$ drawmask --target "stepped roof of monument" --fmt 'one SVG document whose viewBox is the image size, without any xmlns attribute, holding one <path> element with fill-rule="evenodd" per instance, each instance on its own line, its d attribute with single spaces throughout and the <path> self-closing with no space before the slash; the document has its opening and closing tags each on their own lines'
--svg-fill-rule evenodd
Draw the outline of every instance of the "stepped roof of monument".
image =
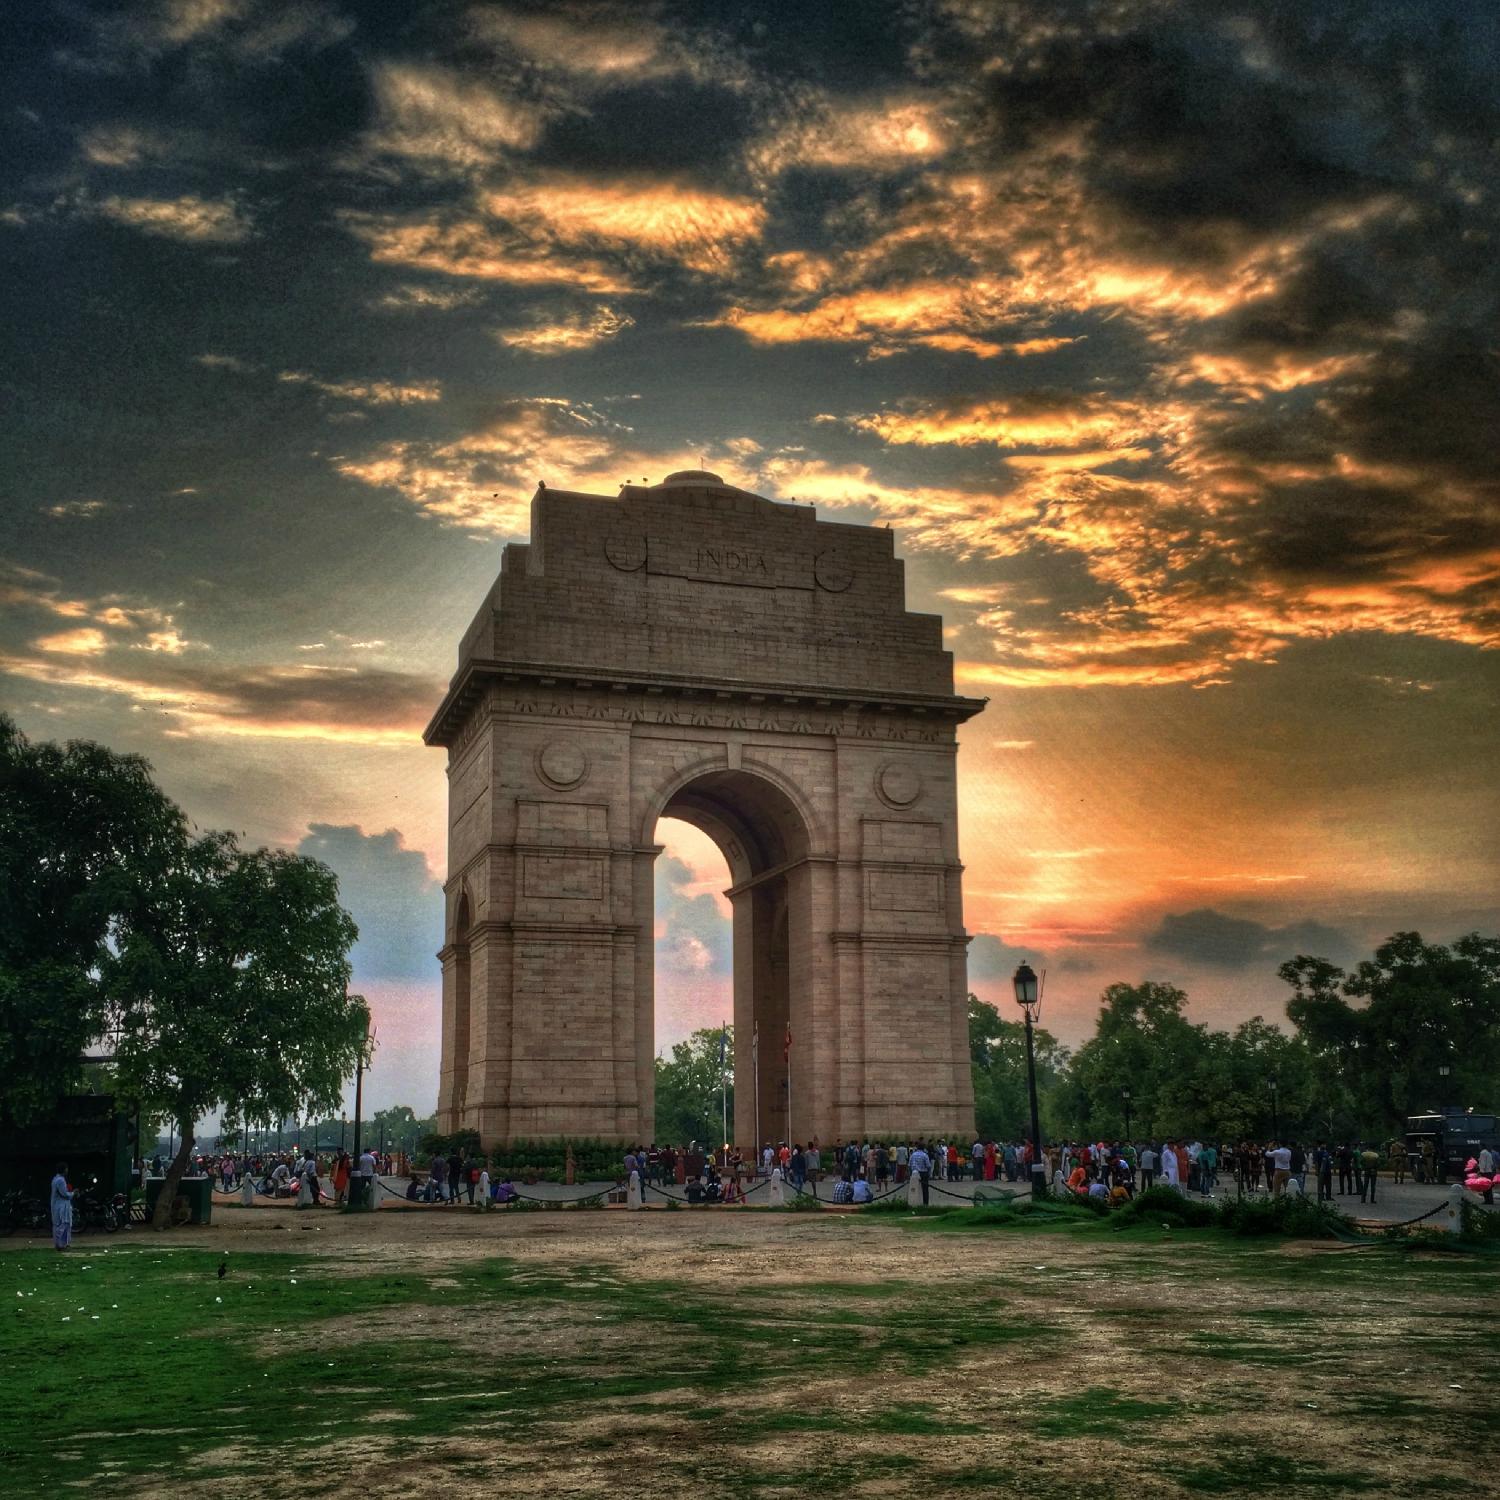
<svg viewBox="0 0 1500 1500">
<path fill-rule="evenodd" d="M 725 482 L 720 475 L 705 470 L 686 470 L 670 473 L 664 480 L 650 487 L 654 489 L 704 485 L 724 486 Z"/>
</svg>

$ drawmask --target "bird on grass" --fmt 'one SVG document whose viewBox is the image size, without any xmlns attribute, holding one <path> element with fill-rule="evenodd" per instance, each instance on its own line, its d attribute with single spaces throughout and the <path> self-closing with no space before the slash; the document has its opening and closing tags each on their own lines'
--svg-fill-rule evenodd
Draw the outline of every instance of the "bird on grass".
<svg viewBox="0 0 1500 1500">
<path fill-rule="evenodd" d="M 217 1278 L 222 1281 L 227 1276 L 227 1255 L 221 1261 L 217 1269 Z"/>
</svg>

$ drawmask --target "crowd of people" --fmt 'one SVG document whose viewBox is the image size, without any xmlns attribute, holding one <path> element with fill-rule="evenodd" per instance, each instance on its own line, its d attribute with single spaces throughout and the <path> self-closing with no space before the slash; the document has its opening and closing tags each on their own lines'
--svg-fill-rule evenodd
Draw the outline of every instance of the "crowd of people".
<svg viewBox="0 0 1500 1500">
<path fill-rule="evenodd" d="M 985 1182 L 1026 1183 L 1033 1174 L 1033 1154 L 1030 1142 L 976 1139 L 962 1143 L 952 1140 L 840 1141 L 825 1149 L 818 1141 L 763 1143 L 757 1154 L 693 1143 L 631 1146 L 621 1157 L 620 1187 L 635 1174 L 642 1191 L 677 1188 L 691 1201 L 735 1203 L 775 1173 L 795 1192 L 815 1191 L 827 1177 L 833 1202 L 866 1203 L 915 1179 L 925 1203 L 934 1183 Z M 1232 1184 L 1241 1192 L 1315 1194 L 1319 1202 L 1350 1195 L 1373 1204 L 1382 1174 L 1400 1184 L 1411 1170 L 1405 1143 L 1395 1139 L 1381 1147 L 1358 1141 L 1302 1143 L 1291 1141 L 1223 1143 L 1171 1139 L 1143 1142 L 1113 1140 L 1056 1142 L 1045 1146 L 1040 1165 L 1053 1192 L 1122 1201 L 1157 1183 L 1210 1197 L 1221 1185 Z M 512 1202 L 518 1195 L 512 1181 L 491 1179 L 486 1157 L 456 1150 L 416 1167 L 402 1154 L 363 1151 L 358 1159 L 344 1150 L 322 1155 L 294 1148 L 291 1152 L 200 1155 L 193 1160 L 198 1172 L 214 1177 L 223 1191 L 240 1190 L 248 1203 L 258 1196 L 294 1200 L 300 1206 L 348 1204 L 354 1179 L 395 1175 L 406 1176 L 408 1201 L 468 1205 Z M 162 1157 L 137 1162 L 138 1182 L 163 1173 Z M 1488 1178 L 1499 1164 L 1485 1150 L 1475 1169 Z"/>
<path fill-rule="evenodd" d="M 295 1147 L 291 1151 L 255 1153 L 199 1153 L 190 1159 L 188 1175 L 211 1177 L 221 1192 L 245 1191 L 248 1183 L 251 1195 L 296 1200 L 299 1206 L 329 1203 L 339 1207 L 348 1202 L 352 1179 L 403 1172 L 407 1166 L 404 1155 L 364 1149 L 357 1158 L 346 1150 L 322 1153 Z M 166 1164 L 159 1152 L 148 1159 L 136 1158 L 133 1170 L 133 1183 L 142 1187 L 147 1180 L 164 1176 Z"/>
<path fill-rule="evenodd" d="M 1141 1143 L 1129 1141 L 1059 1142 L 1046 1146 L 1041 1157 L 1048 1185 L 1056 1192 L 1109 1197 L 1118 1202 L 1158 1183 L 1210 1197 L 1224 1183 L 1242 1192 L 1315 1193 L 1320 1202 L 1357 1194 L 1361 1202 L 1374 1203 L 1381 1173 L 1403 1183 L 1411 1167 L 1405 1142 L 1393 1140 L 1380 1147 L 1360 1141 L 1302 1143 L 1294 1141 L 1207 1143 L 1197 1140 L 1168 1139 Z M 1031 1178 L 1034 1155 L 1030 1142 L 976 1139 L 965 1143 L 950 1140 L 842 1141 L 825 1150 L 817 1141 L 764 1143 L 749 1170 L 767 1178 L 776 1170 L 791 1187 L 802 1192 L 830 1173 L 834 1202 L 866 1202 L 916 1177 L 926 1203 L 933 1182 L 1026 1182 Z M 732 1202 L 744 1195 L 747 1164 L 737 1148 L 709 1154 L 695 1144 L 685 1147 L 634 1146 L 624 1155 L 624 1176 L 637 1171 L 643 1187 L 700 1184 L 706 1195 Z M 1485 1152 L 1476 1169 L 1487 1177 L 1495 1164 L 1484 1161 Z"/>
</svg>

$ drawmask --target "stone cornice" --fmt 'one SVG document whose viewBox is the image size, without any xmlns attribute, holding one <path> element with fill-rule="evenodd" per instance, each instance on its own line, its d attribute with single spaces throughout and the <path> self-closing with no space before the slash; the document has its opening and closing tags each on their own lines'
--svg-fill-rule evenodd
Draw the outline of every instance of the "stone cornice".
<svg viewBox="0 0 1500 1500">
<path fill-rule="evenodd" d="M 422 738 L 429 745 L 451 746 L 460 738 L 464 725 L 491 685 L 505 684 L 527 689 L 609 692 L 706 704 L 783 707 L 790 710 L 857 711 L 918 717 L 954 724 L 963 722 L 982 711 L 989 701 L 948 694 L 897 694 L 843 690 L 784 683 L 740 682 L 665 673 L 643 675 L 612 671 L 601 672 L 552 664 L 472 659 L 459 670 Z"/>
</svg>

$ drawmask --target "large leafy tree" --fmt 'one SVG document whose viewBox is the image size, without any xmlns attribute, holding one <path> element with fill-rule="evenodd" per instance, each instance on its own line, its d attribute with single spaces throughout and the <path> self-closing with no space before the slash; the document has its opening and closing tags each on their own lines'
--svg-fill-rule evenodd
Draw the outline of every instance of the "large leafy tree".
<svg viewBox="0 0 1500 1500">
<path fill-rule="evenodd" d="M 1203 1128 L 1193 1113 L 1198 1101 L 1185 1075 L 1197 1070 L 1207 1045 L 1207 1028 L 1192 1024 L 1186 1016 L 1187 993 L 1169 984 L 1147 981 L 1137 984 L 1114 983 L 1104 990 L 1094 1035 L 1074 1053 L 1066 1085 L 1058 1102 L 1059 1123 L 1071 1134 L 1118 1136 L 1125 1132 L 1125 1089 L 1129 1087 L 1132 1134 L 1172 1135 Z"/>
<path fill-rule="evenodd" d="M 435 1116 L 419 1117 L 409 1105 L 398 1105 L 376 1112 L 368 1124 L 365 1141 L 378 1144 L 383 1137 L 389 1150 L 412 1149 L 418 1140 L 435 1129 Z"/>
<path fill-rule="evenodd" d="M 968 1009 L 969 1034 L 977 1132 L 985 1140 L 1018 1141 L 1031 1136 L 1024 1022 L 1003 1019 L 996 1007 L 970 993 Z M 1057 1087 L 1067 1066 L 1068 1052 L 1046 1029 L 1034 1028 L 1033 1040 L 1039 1098 L 1048 1097 Z"/>
<path fill-rule="evenodd" d="M 336 876 L 316 861 L 286 853 L 241 850 L 228 833 L 186 840 L 169 869 L 132 899 L 118 921 L 111 949 L 99 966 L 109 1008 L 116 1066 L 123 1087 L 177 1122 L 181 1139 L 157 1204 L 157 1224 L 163 1223 L 192 1152 L 194 1121 L 222 1106 L 250 1119 L 308 1115 L 337 1106 L 347 1078 L 368 1046 L 369 1017 L 363 998 L 348 993 L 348 952 L 357 934 L 352 918 L 338 905 Z"/>
<path fill-rule="evenodd" d="M 20 1123 L 43 1114 L 82 1079 L 82 1056 L 103 1030 L 106 1008 L 98 973 L 122 910 L 169 865 L 186 838 L 184 816 L 153 782 L 146 761 L 87 742 L 30 743 L 10 719 L 0 714 L 0 1122 Z"/>
<path fill-rule="evenodd" d="M 655 1058 L 655 1132 L 657 1142 L 681 1145 L 688 1142 L 711 1143 L 720 1140 L 722 1103 L 721 1080 L 734 1059 L 732 1026 L 723 1049 L 724 1065 L 721 1069 L 721 1032 L 719 1028 L 700 1029 L 672 1047 L 670 1057 Z M 734 1083 L 729 1079 L 727 1109 L 732 1131 L 734 1104 Z"/>
<path fill-rule="evenodd" d="M 1187 1061 L 1171 1092 L 1175 1134 L 1196 1134 L 1218 1141 L 1263 1140 L 1306 1136 L 1312 1129 L 1320 1100 L 1326 1098 L 1309 1054 L 1301 1040 L 1255 1016 L 1231 1032 L 1200 1030 L 1196 1055 Z"/>
<path fill-rule="evenodd" d="M 1418 932 L 1398 932 L 1349 973 L 1319 957 L 1299 956 L 1280 966 L 1279 974 L 1294 990 L 1286 1012 L 1326 1075 L 1338 1082 L 1366 1128 L 1401 1129 L 1408 1115 L 1456 1101 L 1494 1108 L 1495 1078 L 1500 1070 L 1500 939 L 1471 933 L 1450 946 L 1425 943 Z M 1446 1080 L 1438 1072 L 1444 1065 L 1451 1070 Z"/>
</svg>

